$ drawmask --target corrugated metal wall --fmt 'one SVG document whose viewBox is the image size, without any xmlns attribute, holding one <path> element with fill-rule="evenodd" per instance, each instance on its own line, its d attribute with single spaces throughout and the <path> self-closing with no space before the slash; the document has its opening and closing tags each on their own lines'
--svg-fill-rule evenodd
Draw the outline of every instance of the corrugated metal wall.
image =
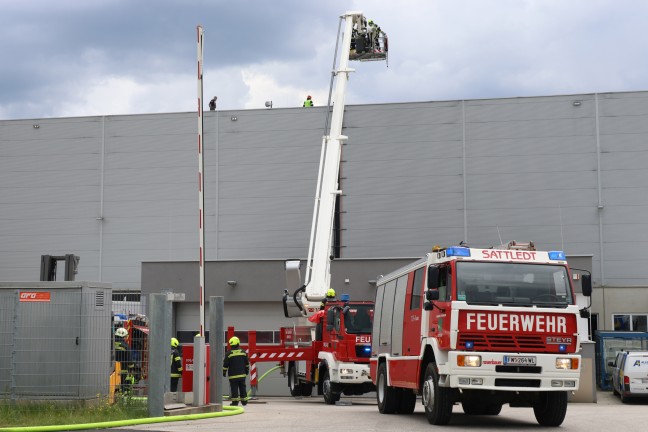
<svg viewBox="0 0 648 432">
<path fill-rule="evenodd" d="M 648 146 L 648 92 L 349 106 L 343 123 L 349 139 L 343 150 L 342 179 L 342 258 L 419 257 L 434 244 L 451 244 L 464 240 L 475 245 L 489 245 L 510 240 L 534 240 L 540 248 L 563 249 L 569 254 L 594 254 L 595 281 L 611 286 L 646 285 L 648 270 L 643 264 L 648 258 Z M 115 290 L 140 288 L 141 261 L 197 260 L 197 155 L 196 120 L 194 113 L 0 121 L 0 280 L 34 280 L 39 276 L 39 255 L 73 253 L 81 257 L 77 279 L 110 281 Z M 306 256 L 315 186 L 326 109 L 285 109 L 206 112 L 206 259 L 279 259 Z"/>
</svg>

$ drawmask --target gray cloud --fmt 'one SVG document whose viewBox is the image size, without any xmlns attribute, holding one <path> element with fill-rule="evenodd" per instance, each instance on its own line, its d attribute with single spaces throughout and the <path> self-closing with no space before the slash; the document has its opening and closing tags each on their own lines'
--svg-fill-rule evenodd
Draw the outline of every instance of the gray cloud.
<svg viewBox="0 0 648 432">
<path fill-rule="evenodd" d="M 205 93 L 218 94 L 220 109 L 263 107 L 263 99 L 275 99 L 275 107 L 300 105 L 305 92 L 316 93 L 321 104 L 326 98 L 339 15 L 346 10 L 362 10 L 377 21 L 390 37 L 389 69 L 383 64 L 355 64 L 347 103 L 372 103 L 542 95 L 567 93 L 645 90 L 648 86 L 644 23 L 648 4 L 639 0 L 490 0 L 403 0 L 397 4 L 388 0 L 325 1 L 287 0 L 261 1 L 100 0 L 90 1 L 60 0 L 0 1 L 0 119 L 194 110 L 195 102 L 196 24 L 202 24 L 205 30 Z"/>
</svg>

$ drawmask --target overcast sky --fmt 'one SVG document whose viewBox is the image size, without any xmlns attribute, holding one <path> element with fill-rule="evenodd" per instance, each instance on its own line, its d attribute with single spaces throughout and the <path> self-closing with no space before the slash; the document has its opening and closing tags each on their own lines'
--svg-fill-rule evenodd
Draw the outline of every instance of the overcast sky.
<svg viewBox="0 0 648 432">
<path fill-rule="evenodd" d="M 301 106 L 305 95 L 312 94 L 316 105 L 326 104 L 339 18 L 345 11 L 360 10 L 379 24 L 389 37 L 389 62 L 351 63 L 356 68 L 348 87 L 347 104 L 426 101 L 648 90 L 648 0 L 203 0 L 0 0 L 0 119 L 16 119 L 192 111 L 196 109 L 196 25 L 204 27 L 204 99 L 218 95 L 218 109 L 263 108 L 265 100 L 272 100 L 275 108 Z"/>
</svg>

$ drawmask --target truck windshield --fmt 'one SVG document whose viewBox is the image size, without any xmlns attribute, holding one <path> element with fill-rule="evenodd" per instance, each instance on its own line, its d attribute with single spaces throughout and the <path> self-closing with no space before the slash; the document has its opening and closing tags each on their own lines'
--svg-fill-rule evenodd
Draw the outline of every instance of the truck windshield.
<svg viewBox="0 0 648 432">
<path fill-rule="evenodd" d="M 344 318 L 345 329 L 348 334 L 368 334 L 372 332 L 373 322 L 373 305 L 365 304 L 367 305 L 350 305 L 348 309 L 345 309 Z"/>
<path fill-rule="evenodd" d="M 456 266 L 457 279 L 456 300 L 465 301 L 470 304 L 498 304 L 516 306 L 532 306 L 565 307 L 573 302 L 571 290 L 567 271 L 565 267 L 557 265 L 481 262 L 458 262 Z"/>
</svg>

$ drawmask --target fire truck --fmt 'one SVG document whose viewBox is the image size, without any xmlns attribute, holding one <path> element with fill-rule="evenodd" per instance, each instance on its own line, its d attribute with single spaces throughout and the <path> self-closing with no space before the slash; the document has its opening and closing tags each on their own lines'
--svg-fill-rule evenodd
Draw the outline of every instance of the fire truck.
<svg viewBox="0 0 648 432">
<path fill-rule="evenodd" d="M 419 394 L 429 423 L 442 426 L 450 421 L 454 403 L 460 403 L 466 415 L 498 415 L 504 403 L 514 407 L 532 407 L 538 423 L 545 426 L 559 426 L 565 418 L 569 393 L 578 390 L 581 364 L 578 317 L 587 315 L 587 310 L 576 305 L 570 268 L 562 251 L 537 251 L 533 243 L 511 243 L 485 249 L 464 246 L 436 247 L 422 259 L 380 278 L 377 283 L 370 371 L 376 390 L 379 411 L 384 414 L 411 414 Z M 591 296 L 591 274 L 581 274 L 583 296 Z"/>
<path fill-rule="evenodd" d="M 250 331 L 248 349 L 251 365 L 251 386 L 255 386 L 254 363 L 265 361 L 280 361 L 292 396 L 310 396 L 315 386 L 328 405 L 338 401 L 341 395 L 356 395 L 375 390 L 369 374 L 369 364 L 373 311 L 373 301 L 352 301 L 346 296 L 334 301 L 326 301 L 325 306 L 320 306 L 331 286 L 330 262 L 333 258 L 333 227 L 335 216 L 336 199 L 342 192 L 339 187 L 339 169 L 343 143 L 348 139 L 342 133 L 346 88 L 350 73 L 355 71 L 347 66 L 350 60 L 365 61 L 387 60 L 386 34 L 373 34 L 361 12 L 347 12 L 339 18 L 343 41 L 336 45 L 336 57 L 338 46 L 340 58 L 334 70 L 328 105 L 333 107 L 327 111 L 326 124 L 330 125 L 329 134 L 323 136 L 305 278 L 302 284 L 300 260 L 289 260 L 285 262 L 287 286 L 282 299 L 285 318 L 298 318 L 296 325 L 280 329 L 281 340 L 279 345 L 257 345 L 255 334 Z"/>
<path fill-rule="evenodd" d="M 242 344 L 248 353 L 251 365 L 250 376 L 251 387 L 255 389 L 257 385 L 256 362 L 275 362 L 281 366 L 281 373 L 287 377 L 288 385 L 292 396 L 311 396 L 314 387 L 327 404 L 335 404 L 342 395 L 359 395 L 373 391 L 375 388 L 369 376 L 369 359 L 371 351 L 371 341 L 373 302 L 363 301 L 350 301 L 344 294 L 340 301 L 329 301 L 324 309 L 313 316 L 316 325 L 284 327 L 280 328 L 280 344 L 257 344 L 256 331 L 247 331 L 247 344 Z M 237 334 L 231 326 L 228 330 L 228 338 Z"/>
</svg>

